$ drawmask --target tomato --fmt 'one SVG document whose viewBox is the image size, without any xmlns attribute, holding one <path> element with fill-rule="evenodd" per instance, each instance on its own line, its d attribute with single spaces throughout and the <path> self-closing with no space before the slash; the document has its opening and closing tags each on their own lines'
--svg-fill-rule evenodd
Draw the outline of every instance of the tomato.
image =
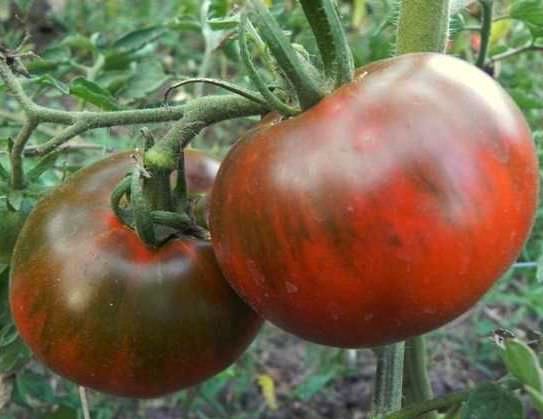
<svg viewBox="0 0 543 419">
<path fill-rule="evenodd" d="M 245 350 L 259 330 L 262 321 L 231 289 L 220 272 L 210 242 L 190 238 L 174 239 L 157 249 L 146 248 L 133 231 L 120 223 L 109 206 L 110 192 L 132 165 L 129 153 L 121 153 L 105 159 L 81 171 L 38 203 L 26 222 L 15 247 L 10 283 L 10 304 L 17 329 L 38 359 L 58 373 L 82 385 L 113 394 L 134 397 L 150 397 L 162 395 L 200 382 L 227 367 Z"/>
<path fill-rule="evenodd" d="M 196 149 L 185 149 L 184 153 L 185 157 L 185 174 L 187 182 L 187 186 L 190 191 L 196 193 L 207 193 L 211 190 L 220 165 L 219 161 L 211 157 Z"/>
<path fill-rule="evenodd" d="M 373 63 L 360 70 L 353 82 L 342 87 L 300 116 L 263 126 L 239 140 L 222 163 L 211 195 L 210 224 L 213 245 L 220 265 L 231 285 L 267 320 L 309 341 L 341 347 L 360 347 L 387 344 L 431 331 L 456 317 L 475 304 L 518 255 L 533 223 L 538 193 L 538 168 L 534 144 L 525 119 L 504 90 L 490 77 L 469 64 L 452 57 L 421 52 Z"/>
</svg>

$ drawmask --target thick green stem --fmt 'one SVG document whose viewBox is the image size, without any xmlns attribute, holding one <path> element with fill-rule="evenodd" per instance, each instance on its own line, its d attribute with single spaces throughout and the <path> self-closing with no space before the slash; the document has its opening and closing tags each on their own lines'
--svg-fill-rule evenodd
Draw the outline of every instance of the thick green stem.
<svg viewBox="0 0 543 419">
<path fill-rule="evenodd" d="M 397 410 L 401 407 L 403 379 L 404 342 L 385 346 L 376 350 L 377 358 L 377 368 L 374 395 L 372 419 L 383 419 L 387 413 Z"/>
<path fill-rule="evenodd" d="M 302 6 L 307 19 L 310 24 L 318 46 L 322 59 L 326 77 L 335 81 L 336 86 L 347 83 L 352 80 L 354 69 L 354 63 L 353 58 L 342 23 L 332 0 L 299 0 Z"/>
<path fill-rule="evenodd" d="M 492 24 L 493 0 L 480 0 L 480 2 L 482 9 L 481 43 L 478 58 L 476 63 L 477 67 L 482 69 L 485 65 L 489 47 Z"/>
<path fill-rule="evenodd" d="M 406 342 L 405 352 L 404 373 L 404 402 L 407 406 L 425 401 L 433 398 L 433 393 L 427 371 L 427 351 L 425 339 L 422 335 L 411 339 Z M 433 412 L 420 417 L 420 419 L 436 419 L 437 415 Z"/>
<path fill-rule="evenodd" d="M 260 31 L 260 33 L 284 74 L 291 83 L 295 91 L 302 108 L 306 109 L 318 103 L 325 96 L 325 89 L 323 89 L 323 83 L 313 77 L 311 72 L 304 66 L 305 64 L 300 60 L 296 51 L 292 46 L 280 27 L 261 0 L 250 0 L 254 13 L 255 25 Z"/>
<path fill-rule="evenodd" d="M 177 162 L 180 150 L 186 146 L 201 130 L 208 126 L 221 121 L 241 117 L 264 114 L 269 111 L 268 107 L 261 104 L 255 103 L 237 95 L 223 95 L 219 96 L 208 96 L 195 99 L 186 105 L 184 117 L 176 123 L 172 127 L 165 135 L 162 140 L 158 141 L 152 148 L 145 153 L 145 166 L 151 170 L 159 170 L 172 171 L 177 168 Z"/>
<path fill-rule="evenodd" d="M 11 186 L 15 189 L 23 189 L 25 185 L 25 181 L 22 157 L 24 148 L 36 126 L 37 126 L 37 122 L 33 119 L 29 119 L 23 124 L 24 125 L 15 139 L 10 155 L 11 169 L 12 169 L 11 176 Z"/>
<path fill-rule="evenodd" d="M 284 102 L 270 90 L 268 86 L 253 62 L 249 52 L 249 49 L 247 39 L 247 28 L 250 26 L 246 15 L 244 13 L 241 18 L 239 34 L 240 55 L 245 68 L 252 82 L 271 107 L 283 115 L 288 116 L 292 116 L 302 111 L 301 110 L 293 107 Z"/>
<path fill-rule="evenodd" d="M 399 22 L 397 32 L 397 55 L 415 52 L 444 52 L 448 39 L 450 8 L 450 0 L 401 0 Z"/>
</svg>

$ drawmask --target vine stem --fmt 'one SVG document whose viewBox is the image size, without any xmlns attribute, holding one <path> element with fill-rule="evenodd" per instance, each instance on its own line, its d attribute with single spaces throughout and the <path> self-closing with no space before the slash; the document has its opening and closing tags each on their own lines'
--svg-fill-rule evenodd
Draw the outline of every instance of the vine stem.
<svg viewBox="0 0 543 419">
<path fill-rule="evenodd" d="M 500 54 L 496 54 L 489 59 L 494 62 L 503 60 L 526 52 L 533 51 L 543 51 L 543 46 L 535 45 L 532 41 L 530 43 L 521 47 L 509 50 L 504 52 Z"/>
<path fill-rule="evenodd" d="M 334 80 L 336 87 L 352 81 L 354 70 L 354 63 L 352 53 L 348 43 L 347 37 L 336 8 L 331 0 L 300 0 L 305 15 L 311 27 L 317 43 L 322 59 L 325 73 L 328 79 Z"/>
<path fill-rule="evenodd" d="M 425 338 L 421 335 L 407 340 L 405 350 L 404 373 L 405 388 L 404 386 L 404 404 L 410 405 L 426 401 L 433 398 L 433 393 L 427 370 L 427 351 Z M 420 419 L 436 419 L 437 415 L 432 412 L 420 417 Z"/>
<path fill-rule="evenodd" d="M 260 103 L 256 103 L 238 95 L 222 95 L 218 96 L 208 96 L 194 99 L 186 105 L 183 118 L 176 122 L 158 142 L 145 153 L 145 166 L 152 171 L 172 171 L 176 169 L 180 151 L 204 128 L 215 123 L 230 119 L 263 114 L 269 112 L 269 106 Z"/>
<path fill-rule="evenodd" d="M 414 52 L 444 52 L 448 39 L 450 11 L 450 0 L 402 0 L 400 7 L 400 13 L 397 31 L 397 55 Z"/>
<path fill-rule="evenodd" d="M 15 140 L 10 155 L 10 160 L 12 167 L 11 183 L 13 188 L 20 189 L 24 187 L 25 183 L 22 161 L 22 156 L 34 130 L 42 123 L 54 123 L 68 126 L 53 136 L 50 140 L 34 149 L 32 154 L 39 155 L 44 155 L 54 151 L 60 146 L 76 136 L 88 130 L 97 128 L 144 123 L 156 123 L 177 120 L 183 117 L 186 105 L 180 106 L 108 112 L 77 112 L 53 109 L 36 104 L 25 92 L 21 83 L 15 75 L 8 64 L 6 56 L 0 54 L 0 76 L 9 91 L 20 105 L 25 117 L 19 118 L 23 125 Z"/>
<path fill-rule="evenodd" d="M 481 69 L 483 69 L 485 65 L 489 47 L 492 24 L 493 6 L 493 0 L 480 0 L 482 11 L 481 41 L 481 44 L 478 57 L 476 62 L 476 66 Z"/>
<path fill-rule="evenodd" d="M 85 387 L 81 386 L 79 386 L 79 393 L 81 404 L 84 419 L 91 419 L 86 391 Z"/>
<path fill-rule="evenodd" d="M 401 342 L 376 349 L 377 359 L 377 368 L 375 384 L 372 419 L 384 419 L 387 413 L 400 409 L 402 398 L 403 372 L 404 354 L 405 344 Z"/>
</svg>

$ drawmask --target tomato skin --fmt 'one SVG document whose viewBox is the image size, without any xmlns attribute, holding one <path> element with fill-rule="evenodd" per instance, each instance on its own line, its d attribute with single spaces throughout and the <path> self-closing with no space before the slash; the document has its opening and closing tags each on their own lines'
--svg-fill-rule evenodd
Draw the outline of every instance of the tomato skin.
<svg viewBox="0 0 543 419">
<path fill-rule="evenodd" d="M 10 281 L 10 304 L 17 328 L 38 359 L 58 373 L 82 385 L 113 394 L 132 397 L 156 397 L 198 383 L 227 367 L 246 349 L 258 331 L 262 321 L 231 289 L 220 272 L 210 243 L 194 239 L 176 239 L 157 249 L 146 248 L 134 232 L 119 222 L 109 206 L 110 193 L 132 164 L 129 153 L 121 153 L 105 159 L 81 171 L 40 202 L 29 217 L 16 244 Z"/>
<path fill-rule="evenodd" d="M 344 86 L 300 116 L 260 128 L 241 139 L 223 161 L 211 195 L 210 230 L 218 262 L 232 286 L 265 319 L 290 332 L 313 342 L 340 347 L 367 347 L 395 342 L 433 330 L 463 313 L 477 301 L 517 257 L 533 223 L 538 193 L 538 166 L 531 133 L 520 111 L 501 87 L 480 70 L 453 57 L 436 54 L 410 54 L 371 64 L 359 71 L 353 83 Z"/>
<path fill-rule="evenodd" d="M 211 190 L 220 165 L 219 161 L 196 149 L 184 149 L 185 161 L 185 175 L 187 182 L 187 188 L 194 193 L 207 193 Z"/>
</svg>

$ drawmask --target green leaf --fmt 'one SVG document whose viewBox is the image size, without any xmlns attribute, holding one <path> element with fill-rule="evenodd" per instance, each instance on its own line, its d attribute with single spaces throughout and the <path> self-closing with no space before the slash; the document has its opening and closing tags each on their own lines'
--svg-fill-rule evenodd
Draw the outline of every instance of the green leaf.
<svg viewBox="0 0 543 419">
<path fill-rule="evenodd" d="M 161 87 L 164 83 L 171 78 L 167 75 L 166 75 L 160 62 L 156 60 L 146 60 L 139 63 L 138 64 L 135 74 L 128 82 L 123 94 L 128 97 L 138 99 L 146 97 L 150 93 L 155 91 Z"/>
<path fill-rule="evenodd" d="M 12 373 L 20 369 L 28 363 L 32 356 L 31 352 L 27 346 L 22 341 L 19 337 L 9 345 L 0 348 L 0 374 L 7 374 Z"/>
<path fill-rule="evenodd" d="M 531 387 L 539 391 L 543 391 L 543 376 L 537 355 L 527 344 L 517 339 L 513 339 L 509 338 L 504 340 L 504 347 L 500 354 L 509 372 L 519 380 L 523 384 Z"/>
<path fill-rule="evenodd" d="M 536 109 L 543 109 L 543 98 L 537 97 L 534 93 L 528 92 L 522 89 L 513 89 L 509 92 L 519 107 L 525 110 Z"/>
<path fill-rule="evenodd" d="M 74 34 L 66 37 L 61 41 L 59 45 L 70 47 L 75 49 L 79 51 L 89 51 L 93 52 L 96 51 L 96 47 L 91 40 L 87 37 L 80 34 Z"/>
<path fill-rule="evenodd" d="M 302 384 L 297 387 L 295 392 L 296 396 L 305 401 L 310 399 L 317 393 L 321 391 L 336 375 L 335 371 L 330 371 L 324 374 L 320 374 L 310 375 Z"/>
<path fill-rule="evenodd" d="M 6 324 L 1 328 L 0 329 L 0 348 L 11 345 L 12 343 L 16 341 L 18 337 L 18 333 L 16 328 L 15 325 L 10 322 Z"/>
<path fill-rule="evenodd" d="M 69 95 L 69 89 L 67 85 L 53 77 L 51 74 L 45 74 L 41 76 L 33 79 L 33 82 L 43 86 L 49 86 L 55 88 L 65 95 Z"/>
<path fill-rule="evenodd" d="M 543 26 L 543 0 L 518 0 L 513 2 L 509 10 L 509 15 L 513 18 L 535 26 Z"/>
<path fill-rule="evenodd" d="M 473 391 L 469 397 L 459 419 L 523 419 L 524 415 L 522 402 L 512 393 L 495 384 L 485 384 Z"/>
<path fill-rule="evenodd" d="M 34 408 L 45 402 L 52 405 L 55 401 L 55 395 L 49 383 L 48 377 L 38 374 L 27 369 L 21 373 L 16 375 L 13 398 L 18 404 Z"/>
<path fill-rule="evenodd" d="M 239 16 L 233 16 L 231 17 L 219 18 L 209 19 L 207 23 L 212 30 L 216 31 L 231 30 L 235 30 L 239 26 L 240 22 Z"/>
<path fill-rule="evenodd" d="M 529 394 L 532 401 L 532 403 L 536 410 L 543 415 L 543 393 L 539 392 L 531 387 L 527 386 L 526 388 L 525 386 L 525 391 Z"/>
<path fill-rule="evenodd" d="M 113 48 L 121 51 L 127 53 L 136 51 L 142 48 L 148 44 L 154 41 L 164 34 L 165 34 L 167 30 L 164 26 L 160 25 L 134 31 L 123 36 L 113 43 Z"/>
<path fill-rule="evenodd" d="M 189 32 L 187 31 L 196 32 L 201 32 L 201 24 L 199 20 L 198 20 L 196 16 L 184 15 L 177 17 L 172 21 L 167 24 L 167 28 L 181 32 Z"/>
<path fill-rule="evenodd" d="M 208 16 L 211 18 L 218 18 L 226 16 L 229 11 L 230 5 L 230 0 L 208 0 L 210 4 L 208 11 Z"/>
<path fill-rule="evenodd" d="M 32 5 L 33 1 L 34 0 L 14 0 L 14 3 L 23 11 L 29 12 L 28 11 Z"/>
<path fill-rule="evenodd" d="M 44 415 L 41 419 L 79 419 L 78 411 L 74 408 L 63 405 L 57 406 L 50 412 Z"/>
<path fill-rule="evenodd" d="M 104 110 L 117 110 L 120 108 L 115 99 L 106 89 L 104 89 L 94 82 L 81 78 L 77 78 L 72 81 L 69 90 L 71 95 L 76 96 Z"/>
</svg>

